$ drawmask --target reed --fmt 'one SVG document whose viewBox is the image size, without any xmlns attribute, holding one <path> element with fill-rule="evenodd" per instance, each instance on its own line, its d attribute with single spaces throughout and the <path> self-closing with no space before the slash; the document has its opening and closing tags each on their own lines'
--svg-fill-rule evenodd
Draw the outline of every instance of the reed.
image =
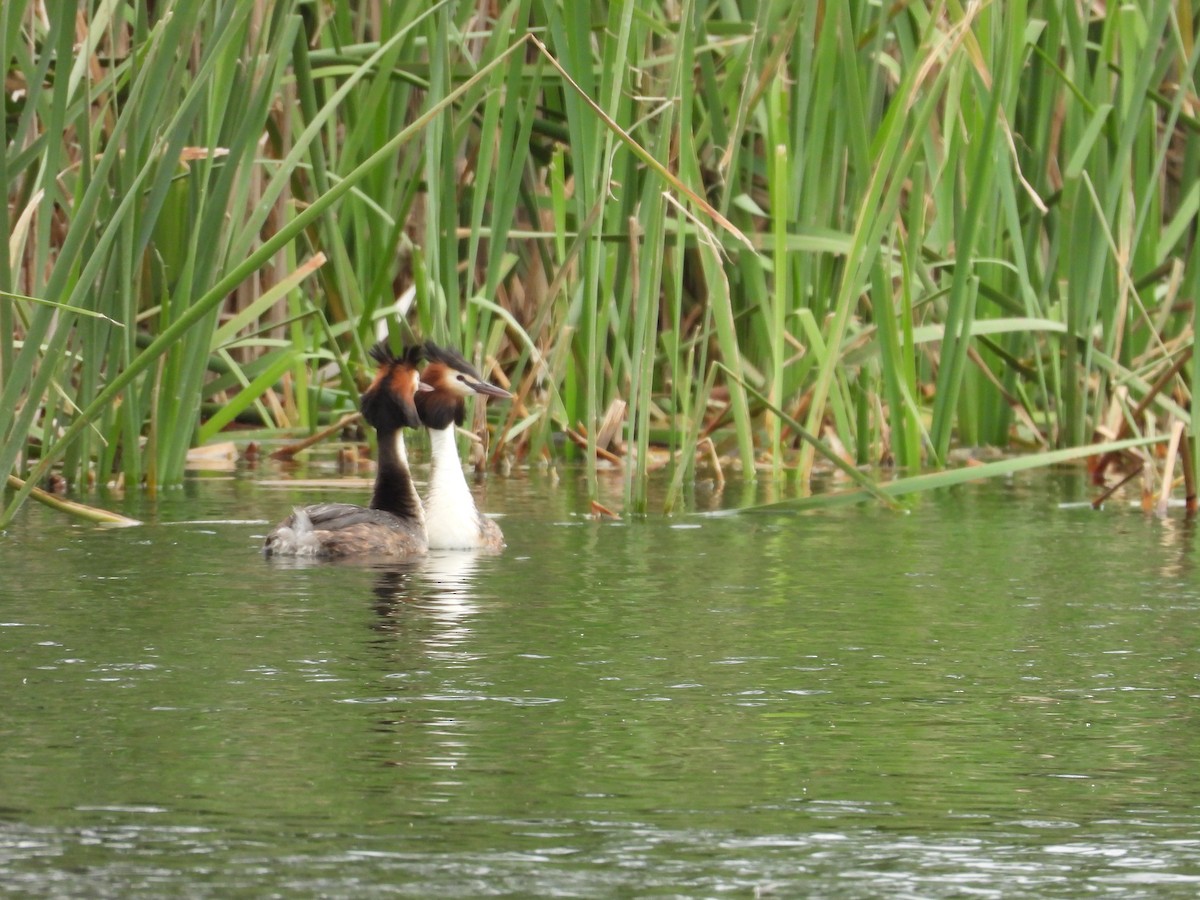
<svg viewBox="0 0 1200 900">
<path fill-rule="evenodd" d="M 1200 198 L 1194 1 L 1110 4 L 787 2 L 669 4 L 380 0 L 350 6 L 285 0 L 56 4 L 11 0 L 0 6 L 0 53 L 6 73 L 5 145 L 0 164 L 7 252 L 0 255 L 0 416 L 0 471 L 20 477 L 0 525 L 53 466 L 77 486 L 116 479 L 156 490 L 182 479 L 189 450 L 249 416 L 267 429 L 310 430 L 352 410 L 376 328 L 453 343 L 515 389 L 515 403 L 490 409 L 491 460 L 582 460 L 594 496 L 602 459 L 623 466 L 627 514 L 649 512 L 649 475 L 666 453 L 674 509 L 710 438 L 729 468 L 807 492 L 833 453 L 864 463 L 943 467 L 954 445 L 1036 448 L 1021 466 L 1102 441 L 1107 422 L 1129 418 L 1135 434 L 1167 434 L 1187 413 L 1196 362 L 1171 368 L 1193 342 L 1198 261 L 1193 250 Z"/>
</svg>

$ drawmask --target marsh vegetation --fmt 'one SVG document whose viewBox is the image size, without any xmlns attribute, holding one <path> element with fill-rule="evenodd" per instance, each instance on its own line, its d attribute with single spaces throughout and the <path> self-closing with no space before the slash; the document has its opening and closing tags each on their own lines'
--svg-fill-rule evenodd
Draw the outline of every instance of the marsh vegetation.
<svg viewBox="0 0 1200 900">
<path fill-rule="evenodd" d="M 0 471 L 23 479 L 0 515 L 3 524 L 52 470 L 77 486 L 116 479 L 152 489 L 181 480 L 189 451 L 237 425 L 254 437 L 305 434 L 354 410 L 367 352 L 382 321 L 398 341 L 425 336 L 460 348 L 517 398 L 490 411 L 488 464 L 582 458 L 593 487 L 601 463 L 623 465 L 625 512 L 646 511 L 650 470 L 670 466 L 669 510 L 698 467 L 720 467 L 722 477 L 787 479 L 804 495 L 820 465 L 946 468 L 952 448 L 988 445 L 1027 453 L 999 469 L 1158 443 L 1187 429 L 1199 264 L 1193 251 L 1200 192 L 1193 0 L 1136 4 L 674 0 L 634 3 L 233 0 L 53 3 L 7 0 L 0 9 L 0 53 L 5 65 L 5 146 L 0 161 L 6 251 L 0 260 Z"/>
</svg>

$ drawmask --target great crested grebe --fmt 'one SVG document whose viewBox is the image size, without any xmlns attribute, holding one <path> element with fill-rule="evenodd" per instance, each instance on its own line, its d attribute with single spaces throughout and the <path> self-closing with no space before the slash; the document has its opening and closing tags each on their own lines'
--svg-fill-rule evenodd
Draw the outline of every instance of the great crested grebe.
<svg viewBox="0 0 1200 900">
<path fill-rule="evenodd" d="M 467 483 L 456 447 L 455 425 L 461 425 L 464 419 L 466 397 L 472 394 L 501 398 L 510 398 L 509 391 L 486 382 L 461 354 L 426 341 L 423 350 L 428 363 L 421 373 L 421 383 L 431 389 L 416 395 L 415 402 L 420 419 L 429 431 L 431 443 L 431 475 L 425 501 L 425 523 L 429 549 L 499 549 L 505 546 L 503 536 L 497 523 L 479 513 Z"/>
<path fill-rule="evenodd" d="M 379 455 L 373 495 L 369 508 L 343 503 L 327 503 L 298 508 L 272 531 L 264 541 L 263 552 L 267 556 L 334 557 L 361 555 L 408 557 L 423 555 L 427 550 L 423 510 L 411 478 L 403 436 L 403 427 L 421 427 L 413 397 L 420 391 L 430 389 L 421 385 L 417 368 L 422 349 L 417 345 L 397 359 L 384 341 L 371 348 L 370 355 L 379 365 L 374 379 L 361 397 L 360 406 L 364 419 L 377 430 Z"/>
</svg>

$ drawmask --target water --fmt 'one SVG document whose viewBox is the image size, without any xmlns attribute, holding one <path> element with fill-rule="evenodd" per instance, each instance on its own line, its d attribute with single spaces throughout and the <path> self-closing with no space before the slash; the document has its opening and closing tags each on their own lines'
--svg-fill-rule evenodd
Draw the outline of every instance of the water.
<svg viewBox="0 0 1200 900">
<path fill-rule="evenodd" d="M 865 507 L 808 515 L 685 516 L 628 523 L 592 520 L 577 478 L 523 474 L 487 482 L 486 508 L 500 512 L 510 548 L 499 558 L 446 553 L 409 567 L 275 564 L 256 555 L 262 534 L 296 502 L 363 493 L 283 488 L 248 477 L 198 479 L 155 504 L 130 498 L 124 510 L 148 520 L 141 529 L 93 530 L 30 504 L 0 543 L 0 893 L 53 897 L 430 896 L 1192 897 L 1200 888 L 1200 782 L 1197 778 L 1200 623 L 1193 527 L 1119 508 L 1092 513 L 1080 475 L 1034 475 L 928 495 L 905 516 Z M 700 494 L 697 508 L 744 502 Z"/>
</svg>

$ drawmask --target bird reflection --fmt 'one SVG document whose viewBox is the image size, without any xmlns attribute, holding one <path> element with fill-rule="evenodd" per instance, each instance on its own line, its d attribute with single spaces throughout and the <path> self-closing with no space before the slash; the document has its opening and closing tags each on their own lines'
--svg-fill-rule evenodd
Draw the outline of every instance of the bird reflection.
<svg viewBox="0 0 1200 900">
<path fill-rule="evenodd" d="M 470 674 L 478 658 L 470 623 L 481 607 L 477 573 L 483 551 L 432 551 L 426 556 L 405 564 L 385 564 L 375 570 L 371 649 L 379 658 L 379 694 L 388 699 L 370 715 L 372 733 L 389 736 L 382 752 L 385 765 L 410 770 L 415 766 L 437 774 L 432 780 L 416 779 L 419 792 L 429 791 L 430 802 L 442 802 L 462 786 L 451 774 L 475 752 L 467 721 L 442 707 L 447 701 L 475 695 L 477 688 Z"/>
<path fill-rule="evenodd" d="M 427 556 L 407 564 L 390 566 L 380 570 L 373 589 L 376 597 L 375 608 L 377 618 L 374 628 L 382 632 L 398 631 L 414 609 L 419 609 L 425 621 L 437 626 L 425 639 L 429 645 L 447 648 L 460 643 L 471 634 L 466 622 L 478 611 L 478 597 L 475 574 L 479 563 L 479 553 L 466 551 L 431 551 Z"/>
</svg>

